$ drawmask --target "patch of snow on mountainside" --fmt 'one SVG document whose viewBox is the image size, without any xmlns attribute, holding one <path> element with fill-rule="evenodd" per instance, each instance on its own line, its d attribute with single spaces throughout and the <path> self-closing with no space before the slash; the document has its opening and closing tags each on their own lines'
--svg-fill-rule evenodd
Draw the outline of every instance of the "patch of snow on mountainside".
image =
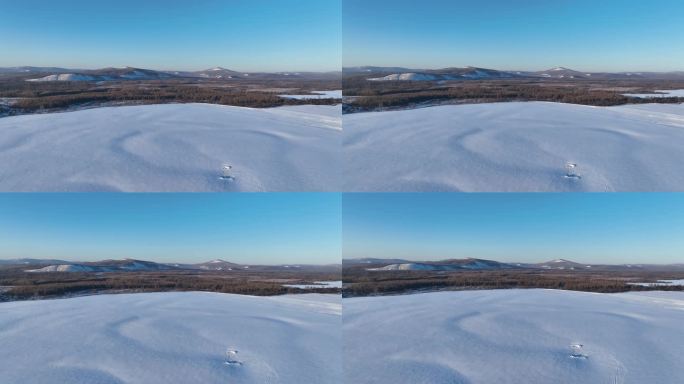
<svg viewBox="0 0 684 384">
<path fill-rule="evenodd" d="M 378 78 L 373 78 L 367 79 L 370 81 L 430 81 L 440 79 L 436 76 L 427 74 L 415 73 L 402 73 L 400 74 L 393 74 Z"/>
<path fill-rule="evenodd" d="M 26 81 L 33 82 L 40 82 L 63 81 L 94 81 L 98 79 L 98 78 L 91 76 L 87 75 L 73 74 L 57 74 L 53 75 L 50 75 L 43 77 L 35 79 L 30 79 Z"/>
<path fill-rule="evenodd" d="M 51 272 L 92 272 L 97 269 L 92 267 L 82 265 L 70 264 L 65 264 L 63 265 L 52 265 L 37 269 L 26 270 L 26 272 L 36 272 L 40 273 Z"/>
<path fill-rule="evenodd" d="M 435 265 L 416 263 L 404 263 L 400 264 L 391 264 L 386 266 L 375 268 L 368 268 L 367 271 L 383 271 L 404 270 L 416 270 L 431 271 L 440 269 L 440 267 Z"/>
</svg>

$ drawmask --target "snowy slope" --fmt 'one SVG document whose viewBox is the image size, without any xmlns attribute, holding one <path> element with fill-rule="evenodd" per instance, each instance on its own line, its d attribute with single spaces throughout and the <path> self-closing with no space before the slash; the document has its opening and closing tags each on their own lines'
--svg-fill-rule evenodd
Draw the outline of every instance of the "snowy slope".
<svg viewBox="0 0 684 384">
<path fill-rule="evenodd" d="M 337 106 L 304 106 L 258 109 L 202 104 L 168 104 L 159 105 L 101 108 L 65 113 L 17 116 L 0 118 L 0 191 L 339 191 L 339 158 L 341 134 L 341 108 Z M 233 166 L 227 176 L 234 177 L 233 181 L 221 179 L 224 165 Z"/>
<path fill-rule="evenodd" d="M 30 79 L 26 81 L 33 82 L 41 82 L 64 81 L 94 81 L 99 79 L 92 76 L 80 74 L 53 74 L 55 75 L 50 75 L 43 77 L 35 79 Z"/>
<path fill-rule="evenodd" d="M 402 73 L 400 74 L 391 74 L 383 77 L 377 78 L 369 78 L 368 81 L 431 81 L 438 80 L 440 77 L 433 75 L 421 73 Z"/>
<path fill-rule="evenodd" d="M 341 375 L 340 297 L 335 295 L 312 295 L 269 297 L 258 297 L 194 292 L 190 293 L 155 293 L 124 295 L 104 295 L 58 300 L 0 303 L 0 371 L 2 384 L 26 383 L 41 384 L 45 383 L 182 384 L 191 383 L 218 384 L 339 383 Z M 228 349 L 238 351 L 230 358 L 243 364 L 226 365 Z"/>
<path fill-rule="evenodd" d="M 684 174 L 681 169 L 684 158 L 684 105 L 661 104 L 631 105 L 607 108 L 545 102 L 505 103 L 441 106 L 410 110 L 348 114 L 344 116 L 343 163 L 343 177 L 346 191 L 684 191 Z"/>
<path fill-rule="evenodd" d="M 500 290 L 485 291 L 444 292 L 412 295 L 343 299 L 344 371 L 346 382 L 361 384 L 410 383 L 414 384 L 455 383 L 546 384 L 604 383 L 637 384 L 650 383 L 673 384 L 684 382 L 684 327 L 684 292 L 651 292 L 647 294 L 619 294 L 615 295 L 551 290 Z"/>
<path fill-rule="evenodd" d="M 75 264 L 61 264 L 57 265 L 52 265 L 41 268 L 35 269 L 31 269 L 25 271 L 27 272 L 37 273 L 60 272 L 94 272 L 99 270 L 97 268 L 83 265 Z"/>
<path fill-rule="evenodd" d="M 403 263 L 399 264 L 392 264 L 381 267 L 373 268 L 368 268 L 367 271 L 385 271 L 402 270 L 406 271 L 410 270 L 415 271 L 428 271 L 441 270 L 462 269 L 456 266 L 439 266 L 427 264 L 419 263 Z"/>
</svg>

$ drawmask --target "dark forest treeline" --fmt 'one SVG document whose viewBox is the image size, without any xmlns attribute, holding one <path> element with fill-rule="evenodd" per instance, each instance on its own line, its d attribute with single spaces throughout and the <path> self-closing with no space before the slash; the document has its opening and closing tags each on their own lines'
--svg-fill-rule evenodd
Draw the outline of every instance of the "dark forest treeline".
<svg viewBox="0 0 684 384">
<path fill-rule="evenodd" d="M 309 273 L 298 275 L 273 273 L 267 274 L 246 274 L 231 276 L 219 273 L 162 273 L 104 273 L 100 274 L 84 273 L 26 273 L 14 271 L 2 271 L 0 275 L 0 286 L 9 287 L 5 292 L 0 292 L 0 301 L 6 301 L 53 298 L 75 295 L 102 293 L 127 292 L 201 291 L 262 296 L 316 292 L 321 293 L 340 293 L 339 289 L 326 288 L 301 290 L 297 288 L 283 287 L 283 282 L 277 279 L 290 279 L 308 283 L 321 280 L 340 280 L 339 275 L 324 273 Z"/>
<path fill-rule="evenodd" d="M 610 106 L 641 103 L 677 103 L 684 102 L 684 98 L 672 97 L 648 99 L 623 96 L 622 93 L 634 93 L 625 91 L 609 90 L 607 88 L 626 87 L 638 87 L 639 89 L 684 88 L 684 81 L 680 84 L 653 82 L 629 82 L 591 83 L 578 81 L 558 82 L 534 82 L 517 80 L 465 81 L 452 82 L 441 84 L 433 82 L 399 81 L 380 82 L 368 81 L 362 78 L 354 77 L 343 80 L 344 94 L 350 98 L 345 104 L 345 112 L 357 112 L 406 107 L 428 103 L 472 103 L 526 101 L 544 101 L 599 106 Z"/>
<path fill-rule="evenodd" d="M 344 282 L 343 295 L 347 297 L 377 295 L 396 294 L 424 290 L 454 290 L 532 288 L 559 289 L 590 292 L 607 293 L 653 290 L 654 288 L 628 284 L 628 281 L 634 281 L 634 274 L 629 275 L 629 280 L 623 274 L 606 272 L 602 273 L 584 273 L 517 271 L 463 271 L 448 273 L 434 273 L 414 271 L 372 272 L 358 272 L 344 272 L 343 278 Z M 642 276 L 643 281 L 654 281 L 659 279 L 653 276 L 669 277 L 672 275 L 647 273 Z M 684 287 L 680 286 L 659 286 L 657 290 L 664 290 L 683 291 Z"/>
<path fill-rule="evenodd" d="M 318 99 L 298 100 L 279 97 L 277 92 L 271 92 L 267 89 L 280 87 L 300 89 L 299 93 L 335 88 L 336 82 L 322 81 L 267 83 L 239 83 L 228 85 L 224 83 L 198 83 L 164 82 L 160 81 L 144 83 L 130 82 L 109 83 L 101 85 L 85 82 L 62 82 L 36 83 L 17 81 L 7 81 L 0 84 L 0 97 L 18 99 L 11 107 L 10 114 L 32 113 L 43 111 L 56 111 L 74 107 L 105 103 L 128 104 L 195 103 L 205 103 L 260 108 L 306 104 L 329 105 L 339 104 L 341 100 L 327 99 Z"/>
</svg>

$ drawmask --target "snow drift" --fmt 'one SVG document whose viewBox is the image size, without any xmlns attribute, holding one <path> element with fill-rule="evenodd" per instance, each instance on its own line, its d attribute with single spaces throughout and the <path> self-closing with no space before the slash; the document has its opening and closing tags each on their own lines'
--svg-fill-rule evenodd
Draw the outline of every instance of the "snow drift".
<svg viewBox="0 0 684 384">
<path fill-rule="evenodd" d="M 500 290 L 484 291 L 443 292 L 397 296 L 343 299 L 344 372 L 347 383 L 409 383 L 420 384 L 447 383 L 509 383 L 513 384 L 578 383 L 655 383 L 672 384 L 681 383 L 684 358 L 684 292 L 664 292 L 607 294 L 546 290 Z"/>
<path fill-rule="evenodd" d="M 341 110 L 339 106 L 303 106 L 259 109 L 203 104 L 168 104 L 160 105 L 99 108 L 65 113 L 29 115 L 0 118 L 0 191 L 317 191 L 339 191 L 339 159 L 341 132 Z"/>
<path fill-rule="evenodd" d="M 260 297 L 195 292 L 191 293 L 157 293 L 91 296 L 71 299 L 0 303 L 0 371 L 2 384 L 25 383 L 41 384 L 46 383 L 178 384 L 193 383 L 219 384 L 292 383 L 339 383 L 342 374 L 340 317 L 341 307 L 339 296 L 310 294 L 298 296 Z"/>
<path fill-rule="evenodd" d="M 344 114 L 343 175 L 345 191 L 596 191 L 684 191 L 684 174 L 681 170 L 684 158 L 684 105 L 670 104 L 630 105 L 610 108 L 543 102 L 513 102 L 503 103 L 441 106 L 409 110 Z"/>
</svg>

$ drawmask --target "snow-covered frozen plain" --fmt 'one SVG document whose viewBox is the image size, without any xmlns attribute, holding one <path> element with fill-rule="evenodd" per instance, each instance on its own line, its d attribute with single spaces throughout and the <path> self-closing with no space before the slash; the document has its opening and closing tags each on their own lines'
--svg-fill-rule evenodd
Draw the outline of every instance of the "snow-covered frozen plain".
<svg viewBox="0 0 684 384">
<path fill-rule="evenodd" d="M 213 384 L 340 383 L 342 375 L 341 338 L 341 298 L 337 295 L 321 295 L 313 294 L 273 297 L 259 297 L 197 292 L 161 293 L 102 295 L 67 299 L 0 303 L 0 380 L 3 384 L 24 383 L 174 384 L 198 383 Z"/>
<path fill-rule="evenodd" d="M 340 190 L 339 167 L 341 136 L 341 107 L 310 105 L 260 109 L 204 104 L 166 104 L 143 106 L 109 107 L 62 113 L 28 115 L 0 118 L 0 191 L 189 191 L 336 191 Z M 230 168 L 225 175 L 224 165 Z"/>
<path fill-rule="evenodd" d="M 499 191 L 684 191 L 684 173 L 681 168 L 684 161 L 684 104 L 652 104 L 600 107 L 544 102 L 510 102 L 481 104 L 438 106 L 408 110 L 344 114 L 342 177 L 345 191 L 465 191 L 476 192 Z"/>
<path fill-rule="evenodd" d="M 414 384 L 501 383 L 520 384 L 573 383 L 641 384 L 648 383 L 675 384 L 684 382 L 684 292 L 662 292 L 607 294 L 535 289 L 531 290 L 515 290 L 443 292 L 394 296 L 343 299 L 344 375 L 347 383 L 410 383 Z"/>
<path fill-rule="evenodd" d="M 655 90 L 656 93 L 648 94 L 624 94 L 624 96 L 636 97 L 641 98 L 653 98 L 676 97 L 684 97 L 684 90 Z"/>
<path fill-rule="evenodd" d="M 342 90 L 334 90 L 332 91 L 312 91 L 313 95 L 280 95 L 280 97 L 290 99 L 306 100 L 313 99 L 340 99 L 343 97 Z"/>
<path fill-rule="evenodd" d="M 282 286 L 287 287 L 305 289 L 329 288 L 342 288 L 342 281 L 317 281 L 312 284 L 285 284 Z"/>
<path fill-rule="evenodd" d="M 632 285 L 636 285 L 648 287 L 669 286 L 684 286 L 684 279 L 676 279 L 674 280 L 658 280 L 658 282 L 652 283 L 635 282 L 629 283 L 628 284 Z"/>
</svg>

